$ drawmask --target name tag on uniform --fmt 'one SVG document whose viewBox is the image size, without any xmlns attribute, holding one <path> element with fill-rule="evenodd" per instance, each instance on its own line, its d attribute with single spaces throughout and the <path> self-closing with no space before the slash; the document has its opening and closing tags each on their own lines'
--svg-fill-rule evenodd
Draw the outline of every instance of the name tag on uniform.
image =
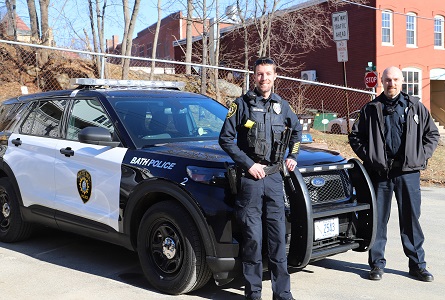
<svg viewBox="0 0 445 300">
<path fill-rule="evenodd" d="M 252 107 L 252 111 L 259 112 L 265 112 L 266 110 L 264 108 Z"/>
</svg>

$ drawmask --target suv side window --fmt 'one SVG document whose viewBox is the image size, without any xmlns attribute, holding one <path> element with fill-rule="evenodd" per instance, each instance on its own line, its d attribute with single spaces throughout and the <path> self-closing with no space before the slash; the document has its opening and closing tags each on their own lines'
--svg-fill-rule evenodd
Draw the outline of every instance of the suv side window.
<svg viewBox="0 0 445 300">
<path fill-rule="evenodd" d="M 33 135 L 38 136 L 58 138 L 60 137 L 60 122 L 63 115 L 63 112 L 67 102 L 58 100 L 52 101 L 44 100 L 35 102 L 31 107 L 31 111 L 25 119 L 21 125 L 19 131 L 21 133 Z"/>
<path fill-rule="evenodd" d="M 97 127 L 102 127 L 110 131 L 111 134 L 114 134 L 114 128 L 110 120 L 105 111 L 102 107 L 99 101 L 95 99 L 78 99 L 74 101 L 71 113 L 69 117 L 68 129 L 66 139 L 78 141 L 78 132 L 83 128 L 92 126 Z"/>
<path fill-rule="evenodd" d="M 0 106 L 0 131 L 4 131 L 7 126 L 12 120 L 15 116 L 16 111 L 20 108 L 21 104 L 4 104 Z"/>
</svg>

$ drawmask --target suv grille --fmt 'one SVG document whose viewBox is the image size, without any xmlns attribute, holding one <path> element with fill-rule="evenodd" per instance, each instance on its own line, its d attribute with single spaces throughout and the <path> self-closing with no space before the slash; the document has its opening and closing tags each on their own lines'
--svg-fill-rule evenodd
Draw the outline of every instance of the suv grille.
<svg viewBox="0 0 445 300">
<path fill-rule="evenodd" d="M 332 202 L 350 197 L 350 183 L 349 178 L 345 170 L 336 170 L 324 172 L 303 174 L 303 177 L 313 204 L 318 204 Z M 321 178 L 324 179 L 325 184 L 321 186 L 317 186 L 312 183 L 320 180 Z"/>
</svg>

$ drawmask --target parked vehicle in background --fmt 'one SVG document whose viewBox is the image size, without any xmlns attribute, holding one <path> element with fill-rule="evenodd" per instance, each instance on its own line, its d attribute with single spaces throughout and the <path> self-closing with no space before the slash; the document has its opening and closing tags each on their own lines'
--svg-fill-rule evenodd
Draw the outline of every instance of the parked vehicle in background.
<svg viewBox="0 0 445 300">
<path fill-rule="evenodd" d="M 228 167 L 234 163 L 218 144 L 219 133 L 227 114 L 227 108 L 209 97 L 180 90 L 182 84 L 169 82 L 125 81 L 83 78 L 72 80 L 76 89 L 27 95 L 4 101 L 0 107 L 0 242 L 18 242 L 29 237 L 36 224 L 53 227 L 113 243 L 137 251 L 143 272 L 152 287 L 168 294 L 188 293 L 205 285 L 212 276 L 218 285 L 224 284 L 241 275 L 240 252 L 241 235 L 233 216 L 234 195 L 228 180 Z M 298 157 L 298 170 L 289 173 L 284 169 L 287 238 L 289 242 L 288 263 L 302 269 L 311 261 L 350 250 L 367 251 L 374 243 L 376 224 L 375 197 L 370 180 L 361 163 L 356 159 L 347 160 L 337 152 L 308 147 L 303 144 Z"/>
<path fill-rule="evenodd" d="M 334 119 L 330 121 L 329 122 L 327 126 L 327 132 L 334 134 L 348 134 L 348 129 L 347 125 L 346 116 L 343 117 Z M 349 114 L 349 129 L 350 129 L 357 118 L 359 114 L 359 110 L 355 111 L 354 111 Z"/>
</svg>

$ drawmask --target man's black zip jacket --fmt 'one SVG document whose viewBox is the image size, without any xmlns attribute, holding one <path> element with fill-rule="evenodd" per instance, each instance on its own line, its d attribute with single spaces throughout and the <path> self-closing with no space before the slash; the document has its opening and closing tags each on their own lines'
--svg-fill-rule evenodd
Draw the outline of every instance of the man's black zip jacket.
<svg viewBox="0 0 445 300">
<path fill-rule="evenodd" d="M 349 138 L 350 146 L 360 159 L 363 160 L 365 166 L 379 172 L 388 172 L 388 158 L 386 153 L 384 120 L 383 113 L 383 105 L 382 101 L 384 96 L 383 93 L 372 101 L 363 106 L 358 117 L 353 124 Z M 407 171 L 422 170 L 426 168 L 428 159 L 432 156 L 440 137 L 438 130 L 427 108 L 421 103 L 417 97 L 413 97 L 401 92 L 402 96 L 406 99 L 408 106 L 405 113 L 406 123 L 406 137 L 404 147 L 404 156 L 402 159 L 402 171 Z"/>
</svg>

